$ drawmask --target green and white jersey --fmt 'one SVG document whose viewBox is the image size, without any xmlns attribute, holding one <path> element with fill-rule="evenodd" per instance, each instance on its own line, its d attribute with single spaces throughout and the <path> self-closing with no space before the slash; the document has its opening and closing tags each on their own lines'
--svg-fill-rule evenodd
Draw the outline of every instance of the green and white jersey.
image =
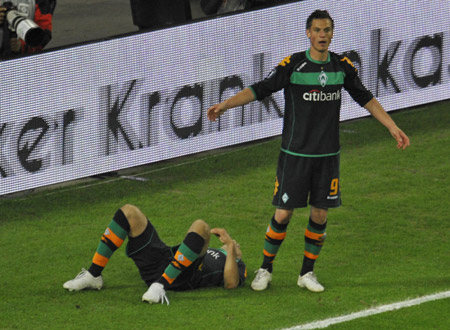
<svg viewBox="0 0 450 330">
<path fill-rule="evenodd" d="M 327 60 L 322 62 L 313 60 L 308 51 L 293 54 L 285 58 L 270 73 L 265 79 L 254 84 L 249 87 L 257 100 L 261 100 L 275 92 L 284 89 L 285 105 L 281 150 L 289 154 L 307 157 L 322 157 L 338 154 L 340 149 L 339 138 L 339 125 L 342 93 L 342 86 L 346 89 L 354 100 L 362 107 L 373 98 L 372 93 L 366 89 L 358 77 L 356 69 L 348 58 L 329 52 Z"/>
</svg>

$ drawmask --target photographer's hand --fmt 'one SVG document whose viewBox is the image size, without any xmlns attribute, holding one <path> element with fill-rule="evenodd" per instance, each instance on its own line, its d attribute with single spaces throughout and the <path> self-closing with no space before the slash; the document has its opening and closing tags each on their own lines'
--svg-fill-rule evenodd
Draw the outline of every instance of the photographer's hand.
<svg viewBox="0 0 450 330">
<path fill-rule="evenodd" d="M 1 7 L 0 5 L 0 25 L 4 23 L 5 19 L 5 15 L 6 9 L 5 7 Z"/>
<path fill-rule="evenodd" d="M 15 38 L 11 38 L 10 41 L 10 47 L 12 52 L 15 53 L 20 53 L 22 48 L 22 44 L 20 40 L 20 39 Z"/>
</svg>

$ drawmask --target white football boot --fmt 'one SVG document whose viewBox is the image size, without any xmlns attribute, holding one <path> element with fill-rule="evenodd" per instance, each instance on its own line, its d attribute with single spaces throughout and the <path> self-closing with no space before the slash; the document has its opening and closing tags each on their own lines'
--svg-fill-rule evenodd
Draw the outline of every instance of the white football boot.
<svg viewBox="0 0 450 330">
<path fill-rule="evenodd" d="M 251 284 L 251 288 L 256 291 L 262 291 L 266 289 L 272 280 L 272 274 L 266 269 L 260 268 L 260 269 L 256 271 L 256 276 L 254 280 L 253 280 Z"/>
<path fill-rule="evenodd" d="M 103 286 L 103 281 L 102 276 L 95 277 L 88 271 L 83 268 L 82 267 L 82 271 L 72 280 L 67 281 L 63 284 L 63 288 L 64 288 L 70 291 L 79 291 L 85 289 L 93 289 L 100 290 Z"/>
<path fill-rule="evenodd" d="M 151 285 L 142 297 L 142 300 L 151 304 L 156 303 L 166 304 L 169 305 L 169 301 L 166 295 L 166 293 L 163 285 L 159 283 L 155 282 L 151 284 Z"/>
<path fill-rule="evenodd" d="M 299 287 L 306 288 L 310 291 L 315 292 L 320 292 L 324 291 L 325 288 L 319 283 L 315 274 L 312 271 L 307 273 L 302 276 L 299 276 L 298 281 L 297 283 Z"/>
</svg>

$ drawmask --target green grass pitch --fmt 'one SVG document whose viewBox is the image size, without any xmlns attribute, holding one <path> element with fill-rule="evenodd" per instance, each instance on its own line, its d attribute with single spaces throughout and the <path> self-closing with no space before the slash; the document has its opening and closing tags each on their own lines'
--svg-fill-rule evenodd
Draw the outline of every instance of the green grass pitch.
<svg viewBox="0 0 450 330">
<path fill-rule="evenodd" d="M 274 275 L 271 287 L 263 292 L 253 292 L 249 285 L 261 262 L 265 229 L 273 213 L 271 200 L 280 139 L 276 138 L 137 168 L 133 174 L 147 178 L 146 182 L 119 179 L 92 180 L 57 188 L 43 189 L 33 193 L 0 197 L 0 329 L 280 329 L 359 311 L 376 306 L 449 290 L 450 179 L 450 103 L 447 101 L 391 114 L 396 122 L 411 138 L 411 148 L 399 151 L 386 129 L 373 119 L 364 119 L 341 124 L 341 175 L 343 206 L 329 212 L 327 239 L 314 269 L 327 290 L 320 295 L 297 288 L 296 283 L 302 258 L 304 229 L 307 223 L 308 209 L 296 210 L 274 265 Z M 167 292 L 171 305 L 148 305 L 140 301 L 146 289 L 131 259 L 126 258 L 123 246 L 112 257 L 103 274 L 105 285 L 102 291 L 66 292 L 61 285 L 76 275 L 82 267 L 88 267 L 103 232 L 117 208 L 126 203 L 138 205 L 152 221 L 167 244 L 179 244 L 193 219 L 204 219 L 213 227 L 225 227 L 241 245 L 249 276 L 244 288 L 229 291 L 219 288 L 182 292 Z M 332 326 L 329 329 L 450 329 L 450 298 Z M 218 239 L 211 237 L 211 246 L 220 246 Z"/>
</svg>

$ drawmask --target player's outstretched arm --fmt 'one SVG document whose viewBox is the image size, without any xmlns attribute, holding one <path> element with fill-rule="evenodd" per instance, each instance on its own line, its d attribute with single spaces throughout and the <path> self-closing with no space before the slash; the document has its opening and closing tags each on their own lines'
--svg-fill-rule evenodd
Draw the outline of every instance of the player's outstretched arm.
<svg viewBox="0 0 450 330">
<path fill-rule="evenodd" d="M 212 106 L 207 110 L 207 116 L 210 121 L 214 121 L 226 111 L 231 108 L 245 105 L 255 100 L 254 94 L 252 92 L 248 87 L 239 92 L 235 95 L 220 103 Z"/>
<path fill-rule="evenodd" d="M 237 257 L 236 248 L 237 243 L 230 236 L 225 229 L 221 228 L 211 228 L 211 233 L 217 236 L 224 245 L 223 249 L 226 249 L 227 253 L 225 265 L 224 270 L 224 289 L 233 289 L 239 287 L 239 273 L 238 266 L 236 261 Z"/>
<path fill-rule="evenodd" d="M 363 107 L 368 110 L 374 118 L 375 118 L 383 125 L 388 129 L 390 133 L 397 142 L 397 149 L 406 149 L 410 145 L 410 141 L 408 137 L 395 123 L 389 115 L 380 104 L 377 99 L 373 98 Z"/>
</svg>

